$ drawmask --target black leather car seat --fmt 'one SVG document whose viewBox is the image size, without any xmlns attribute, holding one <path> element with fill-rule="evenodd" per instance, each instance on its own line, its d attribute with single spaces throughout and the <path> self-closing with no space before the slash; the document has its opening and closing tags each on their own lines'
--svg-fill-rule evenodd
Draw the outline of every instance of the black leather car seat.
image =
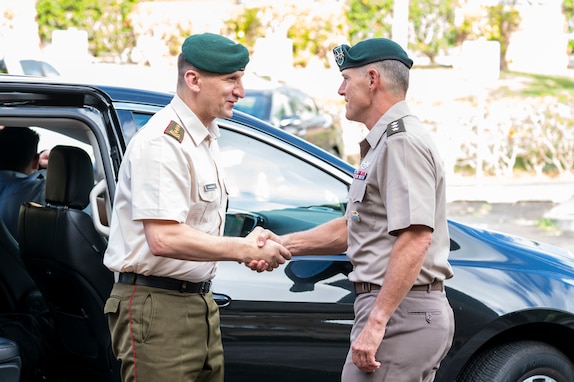
<svg viewBox="0 0 574 382">
<path fill-rule="evenodd" d="M 17 242 L 12 236 L 0 217 L 0 305 L 2 313 L 13 313 L 17 311 L 22 299 L 27 295 L 28 291 L 36 289 L 35 285 L 25 268 L 19 257 L 19 247 Z M 0 337 L 0 381 L 13 382 L 18 382 L 20 378 L 21 361 L 18 346 L 16 343 L 8 339 Z"/>
<path fill-rule="evenodd" d="M 16 369 L 23 380 L 38 378 L 39 381 L 44 375 L 45 368 L 49 355 L 49 339 L 53 337 L 53 325 L 46 302 L 24 264 L 20 256 L 18 243 L 7 228 L 0 218 L 0 346 L 4 355 L 0 360 L 0 382 L 12 375 Z M 19 353 L 17 358 L 12 356 L 15 351 Z"/>
<path fill-rule="evenodd" d="M 53 315 L 57 333 L 68 357 L 66 361 L 69 371 L 75 368 L 82 380 L 119 381 L 118 362 L 111 352 L 111 341 L 106 317 L 102 309 L 114 283 L 114 275 L 103 264 L 103 255 L 108 242 L 95 230 L 91 217 L 82 210 L 89 204 L 89 193 L 94 184 L 93 167 L 90 157 L 83 149 L 70 146 L 56 146 L 51 151 L 47 173 L 45 197 L 46 206 L 28 202 L 21 206 L 19 218 L 19 240 L 22 259 L 46 300 Z"/>
<path fill-rule="evenodd" d="M 29 274 L 20 257 L 19 250 L 19 244 L 10 232 L 0 217 L 0 313 L 7 313 L 24 312 L 35 313 L 44 308 L 41 295 L 35 283 Z"/>
<path fill-rule="evenodd" d="M 21 362 L 19 352 L 18 345 L 14 342 L 5 338 L 0 337 L 0 381 L 5 382 L 20 382 L 20 374 Z"/>
</svg>

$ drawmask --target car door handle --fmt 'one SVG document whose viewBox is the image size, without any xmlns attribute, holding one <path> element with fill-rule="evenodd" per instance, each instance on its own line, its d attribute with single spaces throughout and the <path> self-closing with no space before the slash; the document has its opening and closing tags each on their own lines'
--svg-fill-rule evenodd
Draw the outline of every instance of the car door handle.
<svg viewBox="0 0 574 382">
<path fill-rule="evenodd" d="M 231 297 L 227 296 L 227 295 L 214 292 L 213 295 L 214 299 L 217 304 L 219 308 L 224 308 L 228 306 L 231 302 L 232 301 Z"/>
<path fill-rule="evenodd" d="M 105 179 L 101 179 L 90 191 L 89 198 L 92 210 L 92 217 L 93 223 L 95 228 L 98 232 L 106 237 L 109 237 L 110 228 L 102 223 L 101 216 L 107 216 L 107 212 L 105 211 L 105 207 L 98 200 L 98 196 L 104 194 L 106 190 L 106 184 Z M 99 209 L 102 208 L 102 210 Z"/>
</svg>

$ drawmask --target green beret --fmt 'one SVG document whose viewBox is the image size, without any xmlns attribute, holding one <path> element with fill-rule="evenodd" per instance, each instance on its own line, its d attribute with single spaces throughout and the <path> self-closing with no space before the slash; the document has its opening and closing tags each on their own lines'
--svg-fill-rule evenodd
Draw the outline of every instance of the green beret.
<svg viewBox="0 0 574 382">
<path fill-rule="evenodd" d="M 203 33 L 190 36 L 186 38 L 182 45 L 182 54 L 189 63 L 199 69 L 208 72 L 220 74 L 227 74 L 237 71 L 244 70 L 249 60 L 249 52 L 244 46 L 220 35 L 209 33 Z"/>
<path fill-rule="evenodd" d="M 375 62 L 387 60 L 396 60 L 401 62 L 410 69 L 413 63 L 401 46 L 391 40 L 383 38 L 374 38 L 362 41 L 351 47 L 347 45 L 342 45 L 333 49 L 335 60 L 341 72 L 345 69 L 363 66 Z"/>
</svg>

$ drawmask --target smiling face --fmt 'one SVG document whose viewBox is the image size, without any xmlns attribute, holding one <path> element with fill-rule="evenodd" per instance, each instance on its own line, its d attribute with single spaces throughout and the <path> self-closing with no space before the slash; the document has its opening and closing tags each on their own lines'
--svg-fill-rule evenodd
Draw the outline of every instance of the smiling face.
<svg viewBox="0 0 574 382">
<path fill-rule="evenodd" d="M 187 84 L 195 95 L 192 110 L 207 127 L 215 118 L 230 118 L 233 114 L 232 109 L 237 101 L 245 96 L 245 91 L 242 80 L 244 73 L 242 70 L 227 74 L 216 74 L 193 70 L 188 70 L 185 75 Z"/>
</svg>

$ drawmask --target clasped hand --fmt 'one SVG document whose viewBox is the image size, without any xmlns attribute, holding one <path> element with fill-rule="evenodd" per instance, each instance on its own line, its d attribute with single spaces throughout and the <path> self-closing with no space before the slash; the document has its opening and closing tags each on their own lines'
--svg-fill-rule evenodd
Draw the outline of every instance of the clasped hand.
<svg viewBox="0 0 574 382">
<path fill-rule="evenodd" d="M 278 236 L 271 231 L 257 226 L 246 238 L 246 239 L 255 241 L 256 248 L 255 253 L 244 260 L 245 265 L 252 270 L 259 272 L 270 271 L 278 267 L 287 260 L 291 259 L 291 253 L 281 244 Z"/>
</svg>

